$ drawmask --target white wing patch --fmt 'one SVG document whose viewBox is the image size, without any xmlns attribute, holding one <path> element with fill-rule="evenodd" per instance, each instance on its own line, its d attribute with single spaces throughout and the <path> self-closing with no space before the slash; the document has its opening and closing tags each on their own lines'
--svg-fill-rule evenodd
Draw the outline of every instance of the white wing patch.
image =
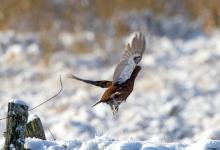
<svg viewBox="0 0 220 150">
<path fill-rule="evenodd" d="M 114 72 L 113 79 L 113 84 L 117 83 L 120 84 L 124 83 L 126 80 L 130 79 L 131 76 L 133 71 L 138 63 L 141 61 L 142 56 L 145 49 L 145 38 L 143 34 L 139 33 L 140 34 L 136 34 L 134 38 L 133 36 L 132 42 L 126 46 L 126 50 L 124 52 L 120 62 L 117 66 Z"/>
<path fill-rule="evenodd" d="M 134 60 L 135 55 L 131 57 L 130 57 L 124 65 L 124 66 L 116 80 L 118 84 L 119 82 L 119 84 L 123 83 L 130 78 L 133 71 L 136 65 L 135 61 Z"/>
</svg>

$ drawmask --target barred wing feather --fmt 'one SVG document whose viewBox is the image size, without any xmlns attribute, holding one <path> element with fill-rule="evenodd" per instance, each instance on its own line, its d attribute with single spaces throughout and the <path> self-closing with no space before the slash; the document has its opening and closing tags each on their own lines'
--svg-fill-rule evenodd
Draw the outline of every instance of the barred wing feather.
<svg viewBox="0 0 220 150">
<path fill-rule="evenodd" d="M 119 64 L 117 66 L 114 72 L 113 79 L 113 84 L 119 84 L 123 83 L 130 78 L 131 75 L 133 71 L 137 64 L 141 61 L 143 53 L 145 49 L 145 38 L 143 34 L 139 33 L 140 34 L 136 34 L 132 41 L 131 46 L 129 43 L 126 47 L 126 49 Z"/>
</svg>

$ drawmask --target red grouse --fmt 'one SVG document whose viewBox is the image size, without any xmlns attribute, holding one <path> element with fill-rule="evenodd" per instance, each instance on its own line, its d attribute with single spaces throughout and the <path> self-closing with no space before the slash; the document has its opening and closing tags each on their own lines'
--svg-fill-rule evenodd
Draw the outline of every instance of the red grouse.
<svg viewBox="0 0 220 150">
<path fill-rule="evenodd" d="M 131 46 L 129 43 L 126 47 L 126 49 L 121 60 L 117 66 L 114 72 L 113 79 L 113 81 L 101 80 L 103 81 L 95 81 L 82 79 L 71 74 L 68 74 L 67 76 L 74 79 L 93 85 L 104 88 L 108 88 L 107 89 L 102 96 L 101 99 L 94 104 L 93 107 L 98 104 L 100 103 L 104 103 L 109 104 L 112 110 L 114 116 L 117 112 L 120 104 L 127 99 L 130 94 L 133 90 L 134 84 L 135 78 L 136 80 L 137 75 L 141 69 L 141 67 L 137 64 L 141 61 L 143 53 L 145 49 L 145 38 L 143 34 L 139 33 L 140 34 L 136 34 L 132 41 Z"/>
</svg>

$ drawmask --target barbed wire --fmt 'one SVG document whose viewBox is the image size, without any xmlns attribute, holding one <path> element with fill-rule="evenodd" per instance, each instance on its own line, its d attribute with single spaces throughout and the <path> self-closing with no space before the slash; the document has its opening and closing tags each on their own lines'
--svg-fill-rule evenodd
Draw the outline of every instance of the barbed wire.
<svg viewBox="0 0 220 150">
<path fill-rule="evenodd" d="M 51 100 L 56 97 L 62 92 L 63 88 L 62 79 L 61 78 L 61 74 L 59 79 L 60 83 L 60 90 L 54 95 L 48 99 L 44 101 L 36 106 L 28 110 L 29 111 L 31 111 L 37 108 Z"/>
<path fill-rule="evenodd" d="M 0 118 L 0 122 L 2 120 L 4 120 L 11 117 L 12 116 L 6 116 L 8 117 Z"/>
<path fill-rule="evenodd" d="M 35 110 L 37 108 L 51 100 L 52 100 L 60 94 L 63 90 L 63 85 L 61 75 L 59 77 L 60 87 L 59 91 L 57 93 L 51 97 L 47 99 L 41 103 L 28 110 L 29 111 Z M 0 121 L 3 120 L 7 119 L 13 116 L 8 116 L 6 117 L 0 118 Z"/>
</svg>

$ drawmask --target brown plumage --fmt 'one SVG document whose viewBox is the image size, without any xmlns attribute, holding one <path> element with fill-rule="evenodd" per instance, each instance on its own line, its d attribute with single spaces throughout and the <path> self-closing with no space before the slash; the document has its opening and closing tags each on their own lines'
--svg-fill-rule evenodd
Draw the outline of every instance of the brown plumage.
<svg viewBox="0 0 220 150">
<path fill-rule="evenodd" d="M 126 101 L 126 100 L 133 90 L 134 84 L 135 78 L 136 80 L 137 75 L 141 69 L 141 67 L 140 66 L 136 66 L 130 78 L 131 79 L 125 80 L 127 81 L 121 84 L 113 85 L 112 85 L 106 90 L 99 101 L 95 103 L 92 107 L 100 103 L 105 103 L 109 104 L 112 110 L 114 116 L 117 113 L 119 106 L 122 103 L 120 102 Z"/>
<path fill-rule="evenodd" d="M 121 102 L 125 101 L 133 90 L 134 84 L 135 78 L 136 80 L 137 75 L 141 69 L 141 67 L 140 66 L 136 66 L 130 78 L 125 82 L 119 85 L 115 85 L 111 84 L 114 82 L 105 80 L 98 81 L 95 81 L 82 79 L 71 74 L 68 74 L 68 77 L 74 79 L 87 83 L 93 85 L 103 88 L 108 88 L 104 93 L 99 101 L 95 103 L 92 107 L 93 107 L 100 103 L 105 103 L 109 104 L 112 110 L 113 114 L 116 114 L 118 110 L 118 108 L 121 103 Z"/>
<path fill-rule="evenodd" d="M 127 99 L 130 94 L 133 90 L 134 84 L 135 78 L 136 80 L 137 75 L 141 69 L 141 67 L 137 65 L 141 60 L 142 58 L 143 53 L 145 49 L 145 39 L 143 34 L 139 33 L 140 34 L 136 34 L 132 41 L 131 45 L 129 44 L 128 44 L 124 53 L 121 60 L 117 66 L 114 72 L 113 79 L 113 81 L 101 80 L 103 81 L 95 81 L 82 79 L 71 74 L 68 74 L 67 77 L 74 79 L 93 85 L 104 88 L 108 88 L 104 93 L 100 100 L 93 105 L 93 107 L 100 103 L 104 103 L 109 104 L 111 108 L 114 116 L 117 112 L 120 104 Z"/>
</svg>

